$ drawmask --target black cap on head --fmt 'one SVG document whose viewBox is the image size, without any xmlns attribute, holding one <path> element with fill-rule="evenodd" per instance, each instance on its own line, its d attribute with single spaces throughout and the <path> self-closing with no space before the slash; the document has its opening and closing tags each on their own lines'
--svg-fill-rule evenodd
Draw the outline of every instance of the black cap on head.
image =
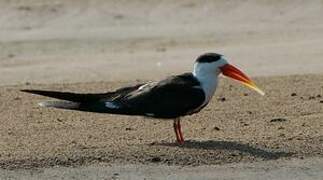
<svg viewBox="0 0 323 180">
<path fill-rule="evenodd" d="M 215 53 L 206 53 L 202 55 L 197 58 L 196 62 L 201 63 L 210 63 L 215 62 L 219 60 L 220 60 L 223 55 Z"/>
</svg>

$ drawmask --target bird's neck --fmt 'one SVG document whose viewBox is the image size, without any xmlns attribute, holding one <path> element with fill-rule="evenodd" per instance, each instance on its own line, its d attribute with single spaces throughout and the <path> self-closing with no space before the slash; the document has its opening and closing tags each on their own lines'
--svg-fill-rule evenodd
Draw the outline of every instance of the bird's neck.
<svg viewBox="0 0 323 180">
<path fill-rule="evenodd" d="M 211 73 L 200 71 L 199 70 L 195 68 L 193 72 L 194 77 L 198 79 L 198 80 L 201 84 L 201 86 L 205 94 L 206 98 L 204 104 L 208 103 L 210 101 L 214 94 L 216 90 L 218 83 L 218 75 L 214 73 Z"/>
</svg>

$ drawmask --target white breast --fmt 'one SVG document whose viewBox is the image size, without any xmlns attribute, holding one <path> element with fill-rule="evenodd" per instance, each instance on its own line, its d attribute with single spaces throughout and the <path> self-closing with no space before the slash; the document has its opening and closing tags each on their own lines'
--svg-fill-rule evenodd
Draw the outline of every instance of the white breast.
<svg viewBox="0 0 323 180">
<path fill-rule="evenodd" d="M 205 100 L 203 104 L 203 106 L 209 102 L 212 98 L 217 88 L 218 83 L 218 79 L 216 78 L 217 79 L 211 78 L 198 78 L 201 84 L 201 86 L 205 94 Z"/>
<path fill-rule="evenodd" d="M 213 63 L 196 63 L 194 66 L 193 74 L 198 80 L 199 81 L 204 92 L 206 97 L 204 102 L 203 105 L 203 106 L 209 102 L 213 96 L 217 88 L 218 84 L 218 77 L 221 72 L 219 68 L 217 67 L 220 65 Z"/>
</svg>

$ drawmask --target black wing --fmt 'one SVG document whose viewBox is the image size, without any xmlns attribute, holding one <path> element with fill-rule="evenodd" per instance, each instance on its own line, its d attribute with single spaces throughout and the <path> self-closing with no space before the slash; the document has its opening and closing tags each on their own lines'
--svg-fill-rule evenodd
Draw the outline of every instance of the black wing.
<svg viewBox="0 0 323 180">
<path fill-rule="evenodd" d="M 102 93 L 87 94 L 68 92 L 51 91 L 43 90 L 34 90 L 26 89 L 20 90 L 20 91 L 44 96 L 53 98 L 75 102 L 85 103 L 86 102 L 91 102 L 102 101 L 108 99 L 117 98 L 117 97 L 125 95 L 137 89 L 144 84 L 138 84 L 134 86 L 125 87 L 115 90 L 117 91 Z"/>
<path fill-rule="evenodd" d="M 199 81 L 190 73 L 186 73 L 178 76 L 173 76 L 159 82 L 148 83 L 117 89 L 116 91 L 97 94 L 83 94 L 67 92 L 48 91 L 38 90 L 23 90 L 21 91 L 45 96 L 67 101 L 52 101 L 40 103 L 42 106 L 76 110 L 83 111 L 118 114 L 133 115 L 142 115 L 163 118 L 173 118 L 186 115 L 194 111 L 202 105 L 205 99 L 204 91 L 200 87 Z"/>
<path fill-rule="evenodd" d="M 157 83 L 153 83 L 147 84 L 143 86 L 137 90 L 131 92 L 127 95 L 114 101 L 124 107 L 127 107 L 128 111 L 132 111 L 134 115 L 135 114 L 145 115 L 150 116 L 162 118 L 173 118 L 185 115 L 195 110 L 202 105 L 205 99 L 205 96 L 203 91 L 200 87 L 199 81 L 190 73 L 180 75 L 171 77 Z"/>
<path fill-rule="evenodd" d="M 99 101 L 100 99 L 109 97 L 114 94 L 109 92 L 108 93 L 94 94 L 84 94 L 68 92 L 49 91 L 43 90 L 33 90 L 25 89 L 20 91 L 25 92 L 44 96 L 58 99 L 63 100 L 71 101 L 76 102 L 90 102 Z"/>
<path fill-rule="evenodd" d="M 87 94 L 68 92 L 51 91 L 43 90 L 35 90 L 25 89 L 20 91 L 40 95 L 58 99 L 64 101 L 46 101 L 38 104 L 45 107 L 51 107 L 65 109 L 78 110 L 82 111 L 99 112 L 108 112 L 109 110 L 104 103 L 107 101 L 112 101 L 115 99 L 122 97 L 135 90 L 143 84 L 136 84 L 138 85 L 126 87 L 115 90 L 117 91 L 103 93 Z M 115 110 L 111 110 L 111 113 L 114 113 Z"/>
</svg>

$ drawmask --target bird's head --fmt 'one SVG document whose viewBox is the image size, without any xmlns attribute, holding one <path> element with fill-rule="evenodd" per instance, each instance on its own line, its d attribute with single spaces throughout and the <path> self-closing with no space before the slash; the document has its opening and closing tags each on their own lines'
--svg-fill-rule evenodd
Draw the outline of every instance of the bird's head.
<svg viewBox="0 0 323 180">
<path fill-rule="evenodd" d="M 210 78 L 208 77 L 213 77 L 217 78 L 221 73 L 225 76 L 229 77 L 241 83 L 254 90 L 260 94 L 263 95 L 265 94 L 262 90 L 258 88 L 252 80 L 240 70 L 236 67 L 228 63 L 228 62 L 224 56 L 220 54 L 214 53 L 207 53 L 198 57 L 195 63 L 193 72 L 195 76 L 205 77 Z"/>
</svg>

